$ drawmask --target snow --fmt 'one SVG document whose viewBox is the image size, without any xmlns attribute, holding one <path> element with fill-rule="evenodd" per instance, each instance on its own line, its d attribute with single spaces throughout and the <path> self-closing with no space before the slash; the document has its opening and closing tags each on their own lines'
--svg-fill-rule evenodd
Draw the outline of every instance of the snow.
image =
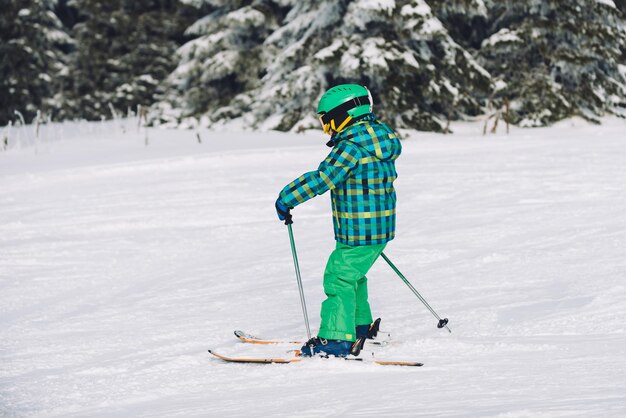
<svg viewBox="0 0 626 418">
<path fill-rule="evenodd" d="M 149 130 L 150 146 L 130 124 L 122 135 L 119 123 L 44 125 L 38 146 L 32 144 L 33 127 L 11 129 L 23 144 L 0 152 L 0 417 L 88 417 L 325 416 L 615 416 L 626 415 L 626 284 L 626 217 L 624 120 L 606 119 L 599 127 L 574 118 L 549 128 L 519 129 L 482 137 L 482 123 L 453 124 L 454 136 L 407 131 L 398 163 L 398 236 L 384 251 L 441 316 L 449 317 L 452 334 L 436 329 L 436 320 L 381 260 L 370 272 L 370 301 L 385 330 L 393 333 L 393 344 L 375 351 L 379 358 L 422 360 L 424 368 L 405 369 L 318 359 L 291 365 L 232 365 L 208 357 L 207 348 L 238 354 L 263 352 L 281 355 L 290 347 L 251 347 L 235 342 L 231 331 L 239 328 L 258 335 L 282 338 L 302 338 L 305 333 L 287 232 L 275 217 L 273 203 L 281 187 L 306 170 L 314 169 L 328 151 L 319 132 L 301 134 L 201 131 L 202 145 L 191 131 Z M 294 232 L 311 324 L 315 333 L 322 294 L 321 278 L 325 262 L 333 246 L 330 204 L 326 194 L 294 210 Z"/>
<path fill-rule="evenodd" d="M 197 7 L 201 7 L 207 4 L 211 4 L 213 2 L 210 0 L 179 0 L 182 2 L 180 3 L 191 5 Z"/>
<path fill-rule="evenodd" d="M 391 15 L 393 11 L 396 6 L 395 0 L 357 0 L 354 6 L 357 9 L 372 11 L 381 12 Z"/>
<path fill-rule="evenodd" d="M 190 26 L 185 30 L 185 36 L 200 36 L 208 32 L 210 28 L 214 25 L 215 15 L 210 14 L 198 20 Z M 188 45 L 191 41 L 182 46 Z"/>
<path fill-rule="evenodd" d="M 257 27 L 261 25 L 265 22 L 265 17 L 263 13 L 250 7 L 245 7 L 238 10 L 232 12 L 227 15 L 225 19 L 228 23 L 234 27 L 236 27 L 239 25 L 244 24 L 251 27 Z"/>
<path fill-rule="evenodd" d="M 597 3 L 603 4 L 611 7 L 615 9 L 617 9 L 617 8 L 613 0 L 596 0 Z"/>
<path fill-rule="evenodd" d="M 431 15 L 432 11 L 430 7 L 424 0 L 419 0 L 413 3 L 417 3 L 414 5 L 409 4 L 405 5 L 401 8 L 401 15 L 406 17 L 415 16 L 419 16 L 428 17 Z"/>
<path fill-rule="evenodd" d="M 329 46 L 319 50 L 313 57 L 318 60 L 322 61 L 333 57 L 344 45 L 342 41 L 338 40 L 334 40 Z"/>
<path fill-rule="evenodd" d="M 406 51 L 402 53 L 402 57 L 405 63 L 417 69 L 421 68 L 420 67 L 419 63 L 416 59 L 413 52 L 407 51 Z"/>
<path fill-rule="evenodd" d="M 387 62 L 388 59 L 392 59 L 396 56 L 392 52 L 388 50 L 389 46 L 383 37 L 373 37 L 372 38 L 368 38 L 363 41 L 362 46 L 361 59 L 371 67 L 377 67 L 384 71 L 389 69 Z"/>
<path fill-rule="evenodd" d="M 476 0 L 475 4 L 474 6 L 476 15 L 484 16 L 488 16 L 488 11 L 486 6 L 483 0 Z"/>
<path fill-rule="evenodd" d="M 354 73 L 359 70 L 361 64 L 358 55 L 363 49 L 359 46 L 352 43 L 348 49 L 341 57 L 340 68 L 342 73 L 346 73 L 350 74 Z"/>
<path fill-rule="evenodd" d="M 455 100 L 459 97 L 460 93 L 458 88 L 454 87 L 450 81 L 451 80 L 445 79 L 443 81 L 442 79 L 442 84 L 452 95 Z"/>
<path fill-rule="evenodd" d="M 495 91 L 499 91 L 503 90 L 508 87 L 508 84 L 503 80 L 495 80 L 493 90 Z"/>
<path fill-rule="evenodd" d="M 203 73 L 201 79 L 207 82 L 221 79 L 234 72 L 239 59 L 241 56 L 241 52 L 234 50 L 223 50 L 216 53 L 202 63 Z"/>
<path fill-rule="evenodd" d="M 434 80 L 430 80 L 429 84 L 429 88 L 436 92 L 438 94 L 440 93 L 441 89 L 441 85 Z"/>
<path fill-rule="evenodd" d="M 466 52 L 463 53 L 463 54 L 465 58 L 468 62 L 470 67 L 485 77 L 485 78 L 490 79 L 492 78 L 491 74 L 484 68 L 476 62 L 476 61 L 472 56 L 472 55 Z"/>
<path fill-rule="evenodd" d="M 159 81 L 149 74 L 143 74 L 138 77 L 137 78 L 138 81 L 143 81 L 149 84 L 157 85 L 159 82 Z"/>
<path fill-rule="evenodd" d="M 499 31 L 483 41 L 481 47 L 483 48 L 488 47 L 492 47 L 499 43 L 507 42 L 512 43 L 518 42 L 522 42 L 521 38 L 517 34 L 517 33 L 506 28 Z"/>
<path fill-rule="evenodd" d="M 424 21 L 422 28 L 422 33 L 425 35 L 430 35 L 445 32 L 443 25 L 439 19 L 433 17 Z"/>
<path fill-rule="evenodd" d="M 414 2 L 415 5 L 408 4 L 403 6 L 400 11 L 400 15 L 408 20 L 404 25 L 405 29 L 414 29 L 421 24 L 419 31 L 419 35 L 422 36 L 428 35 L 429 36 L 443 32 L 445 32 L 443 25 L 439 19 L 433 17 L 431 8 L 427 3 L 422 0 Z"/>
</svg>

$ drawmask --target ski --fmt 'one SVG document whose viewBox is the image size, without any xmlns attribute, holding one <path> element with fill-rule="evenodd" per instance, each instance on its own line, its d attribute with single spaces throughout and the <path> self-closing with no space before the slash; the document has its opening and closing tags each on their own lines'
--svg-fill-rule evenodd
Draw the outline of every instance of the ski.
<svg viewBox="0 0 626 418">
<path fill-rule="evenodd" d="M 273 339 L 268 339 L 260 338 L 240 330 L 237 330 L 233 332 L 237 338 L 242 341 L 246 343 L 255 344 L 301 344 L 305 343 L 302 341 L 296 341 Z"/>
<path fill-rule="evenodd" d="M 222 355 L 214 351 L 209 349 L 208 352 L 214 356 L 222 360 L 227 362 L 244 363 L 249 363 L 270 364 L 274 363 L 279 364 L 291 363 L 296 362 L 300 362 L 302 358 L 294 358 L 290 359 L 280 358 L 269 358 L 241 357 L 231 357 Z"/>
<path fill-rule="evenodd" d="M 264 345 L 277 344 L 292 344 L 303 345 L 305 341 L 284 340 L 278 339 L 271 339 L 261 338 L 240 330 L 235 330 L 234 334 L 239 340 L 245 343 L 254 344 Z M 367 344 L 379 345 L 380 346 L 385 346 L 389 344 L 390 334 L 388 333 L 379 332 L 379 336 L 383 336 L 383 339 L 370 339 L 366 340 Z"/>
<path fill-rule="evenodd" d="M 304 357 L 287 358 L 265 357 L 231 357 L 220 354 L 212 350 L 208 350 L 208 352 L 217 358 L 225 362 L 242 363 L 267 364 L 283 364 L 294 363 L 303 361 Z M 367 360 L 363 358 L 355 357 L 340 358 L 347 361 L 355 361 L 387 366 L 399 366 L 420 367 L 424 365 L 421 362 L 409 361 L 381 360 Z"/>
</svg>

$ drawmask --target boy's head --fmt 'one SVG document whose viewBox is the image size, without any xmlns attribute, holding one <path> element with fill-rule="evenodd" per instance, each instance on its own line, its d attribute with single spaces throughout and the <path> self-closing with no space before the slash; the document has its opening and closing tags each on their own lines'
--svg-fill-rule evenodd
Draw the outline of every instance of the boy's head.
<svg viewBox="0 0 626 418">
<path fill-rule="evenodd" d="M 348 126 L 352 120 L 361 116 L 371 113 L 373 103 L 371 94 L 366 87 L 356 84 L 342 84 L 334 87 L 325 92 L 321 98 L 319 103 L 317 112 L 323 127 L 325 133 L 331 135 L 336 132 L 340 132 Z"/>
</svg>

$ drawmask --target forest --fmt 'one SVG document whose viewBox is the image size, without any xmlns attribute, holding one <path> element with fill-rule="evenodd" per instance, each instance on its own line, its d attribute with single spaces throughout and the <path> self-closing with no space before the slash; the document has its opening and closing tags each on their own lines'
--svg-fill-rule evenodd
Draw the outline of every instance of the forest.
<svg viewBox="0 0 626 418">
<path fill-rule="evenodd" d="M 4 0 L 0 15 L 0 125 L 67 120 L 103 120 L 142 112 L 150 124 L 176 127 L 213 127 L 235 122 L 249 129 L 299 131 L 317 126 L 315 106 L 322 93 L 334 84 L 349 82 L 365 84 L 373 93 L 376 114 L 399 127 L 439 132 L 447 130 L 448 122 L 495 114 L 518 126 L 545 126 L 574 115 L 596 122 L 604 115 L 626 116 L 626 27 L 624 0 L 341 0 L 337 1 L 285 0 Z"/>
</svg>

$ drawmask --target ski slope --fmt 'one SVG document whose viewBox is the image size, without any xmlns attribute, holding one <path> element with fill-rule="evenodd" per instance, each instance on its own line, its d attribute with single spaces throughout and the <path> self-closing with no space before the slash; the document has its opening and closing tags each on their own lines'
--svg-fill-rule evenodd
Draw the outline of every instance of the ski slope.
<svg viewBox="0 0 626 418">
<path fill-rule="evenodd" d="M 135 132 L 121 133 L 116 127 L 61 129 L 45 141 L 0 152 L 0 417 L 318 417 L 595 416 L 626 416 L 626 122 L 608 118 L 601 127 L 572 119 L 547 129 L 513 129 L 510 135 L 483 135 L 481 124 L 457 124 L 454 136 L 404 131 L 403 156 L 397 161 L 398 233 L 385 252 L 440 315 L 450 318 L 451 333 L 436 328 L 436 320 L 381 259 L 370 272 L 370 299 L 374 314 L 383 317 L 382 328 L 393 334 L 393 344 L 376 350 L 376 357 L 423 361 L 422 368 L 398 368 L 320 359 L 288 365 L 243 365 L 223 363 L 207 354 L 208 347 L 229 354 L 284 353 L 290 346 L 253 347 L 237 342 L 231 332 L 238 328 L 260 336 L 289 339 L 306 337 L 286 226 L 276 220 L 273 205 L 279 190 L 292 179 L 316 167 L 328 152 L 321 133 L 296 134 L 203 131 L 200 145 L 192 131 L 150 131 L 150 146 Z M 311 324 L 316 332 L 325 262 L 334 245 L 328 194 L 294 209 L 294 232 Z"/>
</svg>

